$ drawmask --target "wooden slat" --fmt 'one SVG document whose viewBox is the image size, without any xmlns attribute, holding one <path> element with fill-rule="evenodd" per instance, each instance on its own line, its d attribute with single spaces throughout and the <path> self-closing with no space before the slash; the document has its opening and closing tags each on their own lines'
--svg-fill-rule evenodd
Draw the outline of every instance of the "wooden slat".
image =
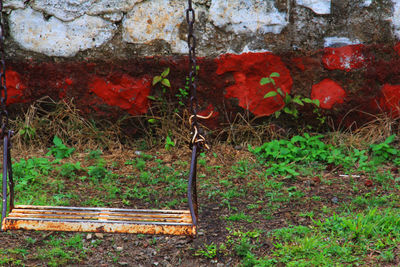
<svg viewBox="0 0 400 267">
<path fill-rule="evenodd" d="M 45 214 L 52 215 L 69 216 L 84 217 L 96 217 L 101 216 L 130 218 L 131 217 L 147 219 L 172 219 L 191 218 L 190 214 L 186 213 L 181 214 L 153 213 L 142 213 L 144 212 L 137 213 L 131 212 L 127 213 L 117 212 L 119 213 L 106 211 L 88 212 L 85 211 L 81 212 L 77 211 L 59 210 L 41 210 L 27 209 L 23 210 L 19 209 L 13 209 L 9 216 L 35 216 L 36 214 L 41 215 L 47 215 Z"/>
<path fill-rule="evenodd" d="M 99 208 L 62 207 L 40 206 L 16 206 L 3 222 L 3 230 L 14 230 L 18 229 L 33 230 L 67 231 L 90 232 L 127 233 L 159 234 L 178 235 L 195 235 L 196 227 L 192 225 L 192 221 L 190 211 L 182 210 L 148 210 L 126 209 Z"/>
</svg>

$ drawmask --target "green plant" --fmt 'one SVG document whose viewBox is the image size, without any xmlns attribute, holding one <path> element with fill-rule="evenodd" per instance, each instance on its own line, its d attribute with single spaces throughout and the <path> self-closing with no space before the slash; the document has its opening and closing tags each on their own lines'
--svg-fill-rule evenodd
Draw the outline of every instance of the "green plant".
<svg viewBox="0 0 400 267">
<path fill-rule="evenodd" d="M 166 150 L 170 150 L 173 147 L 175 147 L 175 142 L 170 138 L 170 134 L 169 136 L 168 134 L 165 140 L 165 146 L 164 146 Z"/>
<path fill-rule="evenodd" d="M 45 154 L 49 156 L 52 155 L 57 159 L 61 159 L 69 157 L 75 150 L 75 148 L 70 148 L 66 146 L 58 136 L 54 136 L 53 142 L 54 144 L 54 146 L 50 148 L 47 154 Z"/>
<path fill-rule="evenodd" d="M 96 164 L 97 165 L 89 166 L 88 169 L 88 176 L 96 180 L 102 180 L 107 178 L 111 173 L 110 171 L 106 169 L 105 164 L 105 163 L 101 161 Z"/>
<path fill-rule="evenodd" d="M 216 257 L 217 253 L 217 245 L 213 243 L 209 244 L 204 244 L 204 249 L 200 249 L 195 252 L 195 256 L 203 256 L 207 258 L 212 259 Z"/>
<path fill-rule="evenodd" d="M 263 98 L 277 97 L 277 96 L 281 97 L 284 102 L 284 106 L 282 110 L 284 113 L 291 115 L 295 118 L 299 117 L 298 116 L 298 106 L 304 106 L 304 103 L 313 104 L 319 108 L 319 100 L 315 99 L 315 100 L 299 95 L 292 96 L 285 92 L 280 88 L 276 86 L 276 83 L 274 79 L 280 77 L 280 74 L 276 72 L 272 72 L 268 77 L 265 77 L 260 80 L 260 85 L 272 84 L 276 91 L 271 91 L 265 94 Z M 276 118 L 280 117 L 281 111 L 279 110 L 274 113 Z"/>
<path fill-rule="evenodd" d="M 153 79 L 152 85 L 154 86 L 159 83 L 160 83 L 164 86 L 168 87 L 172 87 L 171 86 L 170 82 L 167 77 L 168 76 L 170 72 L 170 68 L 166 68 L 159 76 L 154 76 Z M 163 89 L 164 91 L 165 94 L 165 89 Z"/>
<path fill-rule="evenodd" d="M 72 178 L 76 177 L 77 172 L 83 170 L 83 169 L 81 166 L 80 162 L 75 162 L 77 163 L 66 163 L 61 166 L 59 174 L 64 177 L 67 177 Z"/>
<path fill-rule="evenodd" d="M 28 125 L 23 125 L 23 126 L 18 132 L 18 133 L 23 139 L 27 140 L 31 140 L 35 138 L 37 134 L 36 131 L 36 129 Z"/>
<path fill-rule="evenodd" d="M 88 156 L 87 154 L 87 159 L 99 159 L 100 157 L 103 153 L 100 149 L 96 149 L 98 150 L 90 150 Z"/>
<path fill-rule="evenodd" d="M 371 144 L 370 147 L 374 161 L 378 164 L 382 163 L 383 162 L 388 162 L 396 158 L 396 157 L 400 157 L 400 150 L 390 145 L 395 139 L 396 135 L 394 134 L 386 138 L 384 142 L 377 144 Z"/>
</svg>

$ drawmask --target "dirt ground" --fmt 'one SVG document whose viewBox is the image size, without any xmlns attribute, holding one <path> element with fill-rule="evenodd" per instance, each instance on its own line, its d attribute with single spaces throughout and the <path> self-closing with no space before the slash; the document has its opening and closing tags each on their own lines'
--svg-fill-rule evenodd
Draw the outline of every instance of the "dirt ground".
<svg viewBox="0 0 400 267">
<path fill-rule="evenodd" d="M 257 239 L 252 241 L 257 247 L 251 251 L 258 257 L 264 257 L 270 254 L 274 247 L 273 240 L 267 235 L 270 230 L 292 225 L 310 225 L 311 218 L 303 215 L 308 212 L 314 212 L 314 218 L 323 217 L 323 209 L 339 209 L 342 204 L 350 201 L 357 195 L 368 193 L 372 188 L 367 181 L 368 177 L 360 176 L 353 179 L 343 175 L 339 166 L 328 166 L 321 176 L 302 176 L 295 179 L 280 179 L 286 188 L 296 188 L 296 192 L 302 192 L 290 201 L 282 202 L 271 210 L 269 205 L 270 199 L 260 185 L 264 168 L 256 163 L 256 157 L 245 148 L 220 145 L 199 158 L 198 179 L 199 202 L 200 204 L 198 234 L 195 238 L 180 236 L 149 236 L 145 235 L 45 232 L 12 231 L 0 233 L 0 262 L 5 266 L 185 266 L 240 266 L 243 258 L 234 251 L 236 237 L 235 232 L 245 232 L 257 229 L 261 234 Z M 109 192 L 78 179 L 73 180 L 63 177 L 63 192 L 72 192 L 76 197 L 71 198 L 69 204 L 80 206 L 84 199 L 99 199 L 107 206 L 129 208 L 162 208 L 167 201 L 173 201 L 174 197 L 186 198 L 185 194 L 172 195 L 162 189 L 163 184 L 148 185 L 159 192 L 156 199 L 151 196 L 146 199 L 129 198 L 129 202 L 120 203 L 124 190 L 117 192 L 115 198 L 107 198 Z M 118 150 L 106 152 L 101 156 L 107 163 L 107 168 L 115 173 L 118 181 L 115 185 L 125 188 L 133 183 L 132 178 L 144 171 L 134 168 L 125 162 L 139 157 L 138 151 Z M 154 171 L 153 168 L 169 167 L 187 173 L 188 166 L 183 163 L 189 161 L 190 151 L 186 148 L 182 149 L 174 148 L 168 151 L 163 148 L 144 152 L 152 156 L 152 160 L 146 161 L 146 170 Z M 93 159 L 87 160 L 87 153 L 80 153 L 64 162 L 81 162 L 84 167 L 93 165 Z M 252 219 L 227 219 L 242 212 Z M 36 151 L 22 157 L 44 157 L 43 151 Z M 171 208 L 186 208 L 186 201 L 171 204 Z M 244 162 L 248 167 L 238 168 L 238 162 Z M 400 263 L 400 257 L 396 256 L 394 266 Z M 359 189 L 356 193 L 352 188 L 355 182 Z M 383 193 L 386 190 L 378 186 L 377 190 Z M 211 245 L 217 245 L 216 249 L 212 249 Z M 158 159 L 159 165 L 153 160 Z M 181 183 L 187 182 L 182 178 Z"/>
</svg>

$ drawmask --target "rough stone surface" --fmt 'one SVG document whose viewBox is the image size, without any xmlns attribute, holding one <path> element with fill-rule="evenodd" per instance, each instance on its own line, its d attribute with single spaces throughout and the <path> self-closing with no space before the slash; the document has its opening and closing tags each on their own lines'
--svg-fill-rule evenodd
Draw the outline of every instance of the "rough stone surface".
<svg viewBox="0 0 400 267">
<path fill-rule="evenodd" d="M 112 13 L 127 12 L 131 10 L 134 6 L 136 4 L 143 1 L 144 0 L 96 0 L 92 5 L 89 11 L 88 12 L 89 15 L 93 15 L 106 14 Z"/>
<path fill-rule="evenodd" d="M 54 17 L 46 20 L 41 13 L 29 8 L 22 10 L 16 10 L 11 13 L 10 18 L 10 29 L 11 35 L 16 42 L 20 44 L 22 48 L 32 51 L 42 53 L 49 56 L 58 56 L 67 57 L 74 56 L 77 52 L 91 48 L 100 46 L 110 40 L 113 35 L 116 28 L 113 24 L 98 17 L 85 15 L 69 23 L 65 23 Z"/>
<path fill-rule="evenodd" d="M 397 38 L 400 38 L 400 0 L 392 0 L 393 2 L 393 6 L 394 12 L 393 10 L 393 15 L 391 18 L 392 23 L 393 23 L 395 34 Z"/>
<path fill-rule="evenodd" d="M 127 15 L 123 21 L 123 40 L 130 43 L 138 43 L 149 44 L 153 41 L 158 40 L 163 40 L 170 44 L 173 52 L 178 53 L 185 53 L 187 50 L 187 42 L 179 38 L 179 28 L 185 18 L 184 15 L 185 6 L 183 1 L 177 0 L 155 0 L 153 1 L 148 1 L 134 6 L 134 7 Z"/>
<path fill-rule="evenodd" d="M 331 0 L 296 0 L 297 4 L 311 9 L 317 14 L 330 14 L 331 12 Z"/>
<path fill-rule="evenodd" d="M 25 7 L 25 2 L 27 1 L 23 0 L 5 0 L 3 6 L 4 4 L 4 8 L 15 9 L 20 9 Z"/>
<path fill-rule="evenodd" d="M 59 19 L 63 21 L 71 21 L 80 17 L 85 14 L 96 0 L 35 0 L 31 3 L 31 7 L 36 10 L 48 15 L 52 15 Z"/>
<path fill-rule="evenodd" d="M 280 33 L 284 27 L 288 24 L 286 13 L 279 12 L 271 1 L 264 1 L 248 0 L 246 1 L 212 1 L 210 9 L 210 19 L 217 27 L 226 29 L 237 34 L 242 33 L 266 33 L 270 32 L 275 33 Z"/>
</svg>

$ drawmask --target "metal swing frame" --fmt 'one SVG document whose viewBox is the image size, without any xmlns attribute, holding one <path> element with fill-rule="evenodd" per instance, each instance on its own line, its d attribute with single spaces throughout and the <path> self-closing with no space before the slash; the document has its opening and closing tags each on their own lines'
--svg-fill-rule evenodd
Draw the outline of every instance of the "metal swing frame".
<svg viewBox="0 0 400 267">
<path fill-rule="evenodd" d="M 44 206 L 14 205 L 14 184 L 11 160 L 11 137 L 13 133 L 8 127 L 8 113 L 6 109 L 7 91 L 5 76 L 4 43 L 3 0 L 0 0 L 0 26 L 1 30 L 0 41 L 0 97 L 1 106 L 0 115 L 1 129 L 0 136 L 3 140 L 3 162 L 2 185 L 2 206 L 0 226 L 0 231 L 15 230 L 68 231 L 81 232 L 123 233 L 156 234 L 196 236 L 198 223 L 198 208 L 196 180 L 197 166 L 197 158 L 201 149 L 208 148 L 204 138 L 199 132 L 200 128 L 196 119 L 205 117 L 197 116 L 196 82 L 197 78 L 196 47 L 196 39 L 194 35 L 195 12 L 192 6 L 192 1 L 188 0 L 188 7 L 186 11 L 186 19 L 188 24 L 189 68 L 189 85 L 191 94 L 190 101 L 192 115 L 190 120 L 192 135 L 190 146 L 192 150 L 187 192 L 188 202 L 188 210 L 152 210 L 84 207 Z"/>
</svg>

